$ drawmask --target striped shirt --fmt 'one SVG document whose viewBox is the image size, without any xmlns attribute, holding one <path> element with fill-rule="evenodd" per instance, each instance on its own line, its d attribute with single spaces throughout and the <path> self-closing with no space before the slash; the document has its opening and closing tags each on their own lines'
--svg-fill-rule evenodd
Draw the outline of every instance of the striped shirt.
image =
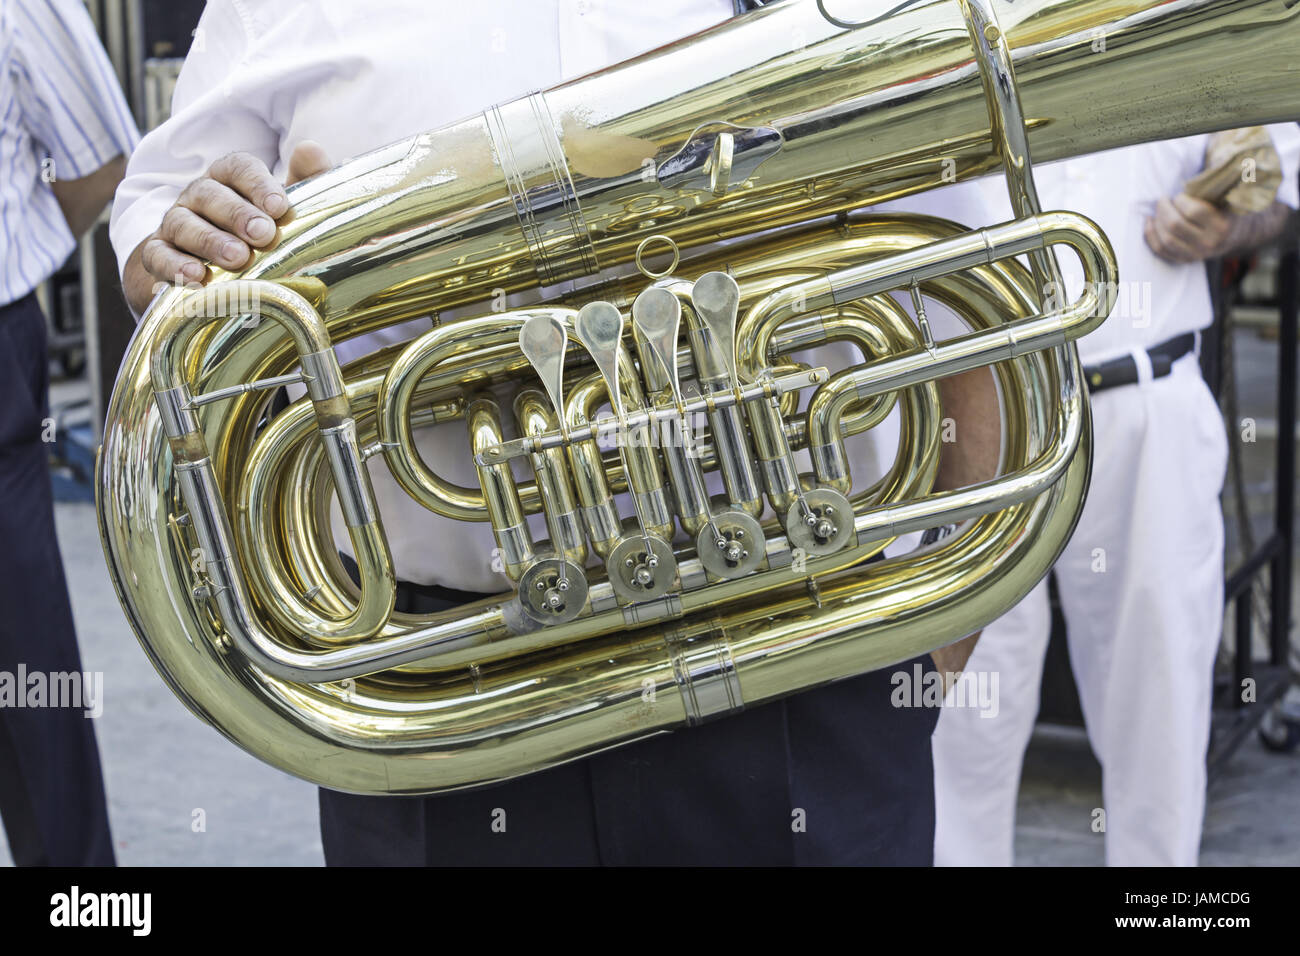
<svg viewBox="0 0 1300 956">
<path fill-rule="evenodd" d="M 120 155 L 129 155 L 138 140 L 138 131 L 82 0 L 0 0 L 0 306 L 23 298 L 57 270 L 77 246 L 49 183 L 55 180 L 75 180 L 92 174 Z"/>
</svg>

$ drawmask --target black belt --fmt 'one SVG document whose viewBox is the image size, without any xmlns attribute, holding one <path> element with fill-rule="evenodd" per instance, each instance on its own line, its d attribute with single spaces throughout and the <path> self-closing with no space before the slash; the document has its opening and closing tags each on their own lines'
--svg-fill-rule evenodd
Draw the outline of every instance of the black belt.
<svg viewBox="0 0 1300 956">
<path fill-rule="evenodd" d="M 438 585 L 426 585 L 400 580 L 396 584 L 395 611 L 412 614 L 428 614 L 475 602 L 496 595 L 485 593 L 459 590 Z M 359 571 L 352 557 L 343 552 L 338 553 L 345 570 L 354 583 L 360 585 Z"/>
<path fill-rule="evenodd" d="M 406 613 L 417 614 L 434 613 L 496 596 L 492 594 L 459 590 L 437 585 L 425 585 L 399 580 L 396 585 L 395 610 Z"/>
<path fill-rule="evenodd" d="M 1085 366 L 1084 376 L 1090 391 L 1094 393 L 1121 386 L 1135 384 L 1139 381 L 1138 364 L 1132 356 L 1128 355 L 1095 365 Z M 1196 333 L 1185 333 L 1155 346 L 1147 351 L 1151 363 L 1153 379 L 1168 376 L 1174 363 L 1196 349 Z"/>
</svg>

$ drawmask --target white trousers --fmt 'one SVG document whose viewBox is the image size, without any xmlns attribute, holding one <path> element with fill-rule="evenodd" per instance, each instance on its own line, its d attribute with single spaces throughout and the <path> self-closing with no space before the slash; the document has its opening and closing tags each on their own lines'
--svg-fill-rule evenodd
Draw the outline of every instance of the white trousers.
<svg viewBox="0 0 1300 956">
<path fill-rule="evenodd" d="M 1204 810 L 1213 669 L 1223 617 L 1223 525 L 1219 499 L 1226 464 L 1227 441 L 1218 409 L 1191 355 L 1177 362 L 1168 377 L 1102 392 L 1094 398 L 1095 442 L 1090 491 L 1075 533 L 1056 566 L 1072 664 L 1091 745 L 1102 767 L 1106 858 L 1108 865 L 1196 865 Z M 1045 581 L 981 635 L 967 669 L 999 674 L 997 716 L 982 716 L 979 707 L 944 707 L 933 741 L 937 805 L 936 858 L 937 865 L 1011 865 L 1016 803 L 1024 751 L 1035 721 L 1050 619 Z M 1076 821 L 1081 834 L 1095 832 L 1093 812 Z"/>
</svg>

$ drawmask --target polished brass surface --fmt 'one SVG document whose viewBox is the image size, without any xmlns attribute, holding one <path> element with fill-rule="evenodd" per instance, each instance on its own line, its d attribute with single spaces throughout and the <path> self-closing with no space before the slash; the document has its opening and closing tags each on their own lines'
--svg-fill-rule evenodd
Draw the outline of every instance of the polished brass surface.
<svg viewBox="0 0 1300 956">
<path fill-rule="evenodd" d="M 991 103 L 989 56 L 1008 49 L 1035 162 L 1164 137 L 1295 118 L 1300 94 L 1285 78 L 1300 34 L 1300 8 L 1286 0 L 930 0 L 879 21 L 880 2 L 788 0 L 606 70 L 379 150 L 289 190 L 294 212 L 278 246 L 240 274 L 161 294 L 142 321 L 112 398 L 96 480 L 105 553 L 128 618 L 161 676 L 195 713 L 262 760 L 335 789 L 376 793 L 425 793 L 508 778 L 914 656 L 962 637 L 1008 609 L 1048 570 L 1072 528 L 1088 482 L 1089 419 L 1070 342 L 1102 321 L 1116 269 L 1107 241 L 1086 218 L 1020 207 L 1020 220 L 973 232 L 927 217 L 843 217 L 848 211 L 996 169 L 1018 147 L 1007 104 Z M 419 618 L 392 612 L 394 571 L 362 461 L 378 455 L 413 498 L 442 516 L 492 523 L 514 590 L 462 610 Z M 1004 442 L 999 478 L 971 488 L 934 492 L 942 411 L 934 378 L 989 364 L 999 384 Z M 417 454 L 414 429 L 451 421 L 471 430 L 480 486 L 458 487 Z M 874 427 L 896 406 L 904 423 L 896 462 L 874 486 L 855 478 L 844 440 Z M 339 371 L 330 344 L 420 315 L 442 316 L 426 336 Z M 1078 256 L 1091 283 L 1078 301 L 1043 312 L 1036 271 L 1052 248 Z M 911 287 L 962 315 L 972 334 L 937 344 L 906 309 Z M 639 438 L 695 409 L 706 426 L 693 449 L 639 440 L 602 450 L 600 427 Z M 653 281 L 681 308 L 674 369 L 648 357 L 672 314 L 662 295 L 638 331 L 632 305 Z M 629 325 L 607 362 L 580 334 L 582 309 L 604 302 Z M 865 566 L 897 534 L 949 521 L 965 524 L 939 546 Z M 344 574 L 328 523 L 329 492 L 339 494 L 361 575 L 359 588 Z M 850 368 L 803 367 L 799 354 L 835 341 L 862 354 Z M 310 395 L 266 423 L 269 390 L 300 371 Z M 540 288 L 544 301 L 500 314 L 492 302 Z M 698 480 L 718 471 L 723 501 L 705 495 Z M 543 515 L 548 539 L 535 541 L 527 517 Z M 535 360 L 564 338 L 565 360 Z M 811 473 L 791 456 L 808 451 Z"/>
</svg>

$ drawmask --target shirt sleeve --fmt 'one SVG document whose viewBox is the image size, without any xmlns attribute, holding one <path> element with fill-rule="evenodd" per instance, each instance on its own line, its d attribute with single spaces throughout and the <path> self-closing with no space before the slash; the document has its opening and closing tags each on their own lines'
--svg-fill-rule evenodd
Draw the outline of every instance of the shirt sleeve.
<svg viewBox="0 0 1300 956">
<path fill-rule="evenodd" d="M 1296 123 L 1282 123 L 1267 127 L 1279 156 L 1283 178 L 1278 191 L 1277 200 L 1293 208 L 1300 208 L 1300 126 Z"/>
<path fill-rule="evenodd" d="M 62 180 L 80 179 L 100 169 L 119 155 L 129 155 L 139 138 L 137 130 L 114 73 L 83 3 L 78 0 L 17 0 L 12 12 L 12 72 L 16 97 L 24 125 L 35 142 L 54 162 L 53 174 Z"/>
<path fill-rule="evenodd" d="M 110 236 L 122 273 L 133 250 L 158 228 L 165 214 L 191 182 L 201 177 L 216 159 L 236 150 L 260 156 L 272 169 L 279 155 L 279 134 L 268 118 L 271 92 L 259 80 L 260 72 L 250 67 L 255 29 L 241 14 L 241 7 L 226 0 L 209 0 L 195 33 L 195 40 L 177 79 L 170 118 L 143 138 L 128 165 L 126 176 L 117 191 L 110 221 Z"/>
</svg>

